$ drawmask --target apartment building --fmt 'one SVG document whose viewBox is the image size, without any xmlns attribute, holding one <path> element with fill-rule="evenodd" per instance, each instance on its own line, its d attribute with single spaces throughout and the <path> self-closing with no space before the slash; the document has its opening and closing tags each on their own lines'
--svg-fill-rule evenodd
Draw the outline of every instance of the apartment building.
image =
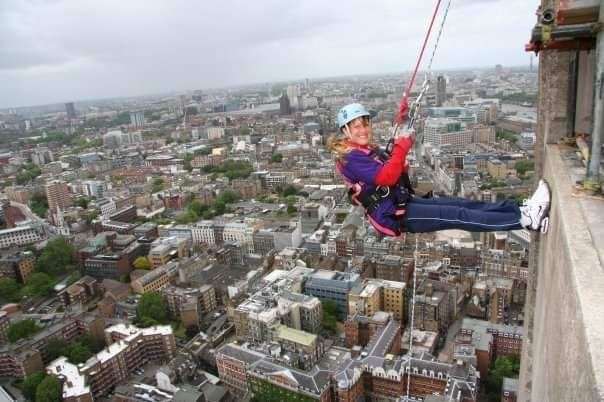
<svg viewBox="0 0 604 402">
<path fill-rule="evenodd" d="M 6 277 L 14 279 L 19 282 L 25 284 L 34 269 L 35 257 L 31 251 L 16 252 L 18 253 L 7 254 L 0 256 L 0 277 Z"/>
<path fill-rule="evenodd" d="M 66 306 L 77 304 L 84 304 L 91 300 L 95 296 L 100 293 L 99 283 L 95 278 L 88 276 L 84 276 L 62 291 L 58 293 L 58 297 L 65 307 Z"/>
<path fill-rule="evenodd" d="M 15 343 L 0 346 L 0 376 L 22 378 L 32 373 L 43 369 L 43 364 L 48 362 L 47 344 L 53 339 L 59 339 L 68 343 L 79 336 L 87 334 L 96 339 L 103 339 L 103 332 L 105 324 L 104 319 L 88 314 L 83 313 L 72 316 L 68 316 L 59 321 L 53 322 L 41 331 L 26 339 L 22 339 Z"/>
<path fill-rule="evenodd" d="M 73 199 L 71 194 L 69 190 L 69 186 L 64 181 L 58 180 L 52 180 L 45 185 L 46 196 L 47 198 L 49 210 L 53 213 L 57 212 L 57 208 L 63 210 L 73 205 Z"/>
<path fill-rule="evenodd" d="M 8 313 L 5 311 L 0 311 L 0 344 L 5 344 L 8 340 L 7 333 L 10 325 L 10 319 Z"/>
<path fill-rule="evenodd" d="M 163 288 L 161 292 L 166 302 L 170 314 L 175 317 L 180 317 L 185 327 L 194 326 L 198 326 L 203 315 L 215 310 L 217 306 L 215 290 L 213 286 L 209 285 L 204 285 L 198 288 L 183 288 L 169 285 Z"/>
<path fill-rule="evenodd" d="M 115 386 L 128 379 L 132 372 L 150 362 L 167 362 L 176 355 L 176 346 L 171 326 L 157 326 L 143 329 L 125 324 L 119 324 L 105 329 L 105 336 L 109 346 L 82 364 L 77 366 L 67 361 L 66 357 L 60 357 L 49 364 L 46 368 L 47 373 L 57 376 L 62 384 L 62 396 L 64 402 L 87 402 L 106 395 Z"/>
</svg>

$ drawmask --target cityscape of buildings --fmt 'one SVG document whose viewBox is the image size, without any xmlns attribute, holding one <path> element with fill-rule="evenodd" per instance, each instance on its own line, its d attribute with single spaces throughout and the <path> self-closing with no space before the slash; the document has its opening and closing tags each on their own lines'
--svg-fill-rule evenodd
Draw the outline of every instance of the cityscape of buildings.
<svg viewBox="0 0 604 402">
<path fill-rule="evenodd" d="M 50 275 L 56 288 L 24 305 L 7 304 L 2 317 L 6 376 L 24 380 L 39 371 L 58 377 L 65 401 L 118 400 L 178 400 L 178 389 L 192 389 L 208 399 L 220 390 L 221 399 L 248 397 L 327 401 L 392 398 L 408 394 L 416 399 L 435 394 L 458 401 L 478 401 L 496 357 L 520 356 L 530 237 L 525 233 L 440 233 L 420 236 L 418 255 L 414 255 L 415 236 L 382 240 L 347 201 L 345 188 L 334 172 L 334 161 L 324 144 L 335 133 L 333 117 L 340 105 L 359 100 L 376 112 L 372 122 L 377 141 L 386 141 L 397 95 L 402 91 L 402 78 L 385 76 L 327 81 L 314 80 L 225 92 L 200 90 L 160 100 L 141 99 L 87 109 L 68 102 L 63 111 L 47 114 L 12 112 L 2 114 L 2 131 L 21 134 L 13 143 L 6 143 L 2 167 L 4 174 L 1 276 L 22 289 L 44 269 L 37 261 L 58 237 L 73 246 L 70 266 Z M 527 196 L 531 179 L 535 122 L 536 73 L 527 69 L 500 69 L 438 74 L 417 127 L 426 140 L 411 158 L 415 185 L 423 191 L 490 201 Z M 106 347 L 79 364 L 47 351 L 55 338 L 71 343 L 85 335 L 97 338 Z M 14 343 L 8 339 L 9 327 L 20 320 L 34 320 L 43 329 Z M 160 378 L 174 360 L 184 360 L 193 382 L 181 375 Z M 166 318 L 141 317 L 141 307 L 151 296 Z M 415 269 L 419 279 L 415 297 L 415 324 L 410 335 L 411 278 Z M 514 94 L 523 94 L 524 102 L 506 100 Z"/>
<path fill-rule="evenodd" d="M 374 141 L 384 147 L 408 76 L 378 75 L 272 83 L 225 89 L 195 89 L 174 94 L 0 110 L 0 401 L 28 400 L 165 402 L 169 401 L 474 402 L 519 400 L 521 355 L 532 332 L 535 236 L 526 231 L 471 233 L 456 230 L 382 238 L 366 221 L 362 210 L 351 205 L 326 143 L 336 132 L 335 114 L 345 104 L 359 101 L 371 110 Z M 538 174 L 539 72 L 532 66 L 489 68 L 435 72 L 415 126 L 420 140 L 409 156 L 412 183 L 417 192 L 492 202 L 510 199 L 520 202 L 530 194 Z M 54 393 L 57 399 L 42 399 L 41 395 Z M 410 96 L 418 96 L 419 83 Z"/>
</svg>

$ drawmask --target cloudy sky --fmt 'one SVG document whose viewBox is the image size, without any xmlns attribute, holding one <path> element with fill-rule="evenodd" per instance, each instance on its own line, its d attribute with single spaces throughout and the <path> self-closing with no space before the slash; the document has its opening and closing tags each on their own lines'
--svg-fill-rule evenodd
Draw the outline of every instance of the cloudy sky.
<svg viewBox="0 0 604 402">
<path fill-rule="evenodd" d="M 394 73 L 410 70 L 415 60 L 435 0 L 247 0 L 0 0 L 0 107 L 32 105 L 85 99 L 150 94 L 169 91 L 307 78 L 372 73 Z M 527 65 L 530 56 L 522 51 L 533 27 L 538 0 L 454 0 L 433 68 L 440 69 L 496 65 Z"/>
</svg>

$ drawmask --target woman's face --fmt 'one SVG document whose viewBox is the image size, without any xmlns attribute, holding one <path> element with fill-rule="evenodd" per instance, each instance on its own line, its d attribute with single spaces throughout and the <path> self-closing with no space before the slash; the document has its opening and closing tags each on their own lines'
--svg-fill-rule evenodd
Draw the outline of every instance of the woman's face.
<svg viewBox="0 0 604 402">
<path fill-rule="evenodd" d="M 371 125 L 369 119 L 361 117 L 352 121 L 346 126 L 343 129 L 349 140 L 351 142 L 361 146 L 366 146 L 372 142 L 372 130 Z"/>
</svg>

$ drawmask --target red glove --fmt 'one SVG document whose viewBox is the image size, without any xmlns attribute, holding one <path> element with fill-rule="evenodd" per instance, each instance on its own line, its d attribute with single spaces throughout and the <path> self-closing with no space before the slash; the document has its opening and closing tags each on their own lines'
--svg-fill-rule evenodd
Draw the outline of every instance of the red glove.
<svg viewBox="0 0 604 402">
<path fill-rule="evenodd" d="M 397 184 L 402 173 L 405 172 L 408 165 L 406 159 L 406 157 L 413 144 L 413 139 L 411 135 L 407 137 L 401 137 L 396 139 L 390 159 L 383 165 L 376 175 L 375 180 L 376 186 L 393 186 Z"/>
</svg>

